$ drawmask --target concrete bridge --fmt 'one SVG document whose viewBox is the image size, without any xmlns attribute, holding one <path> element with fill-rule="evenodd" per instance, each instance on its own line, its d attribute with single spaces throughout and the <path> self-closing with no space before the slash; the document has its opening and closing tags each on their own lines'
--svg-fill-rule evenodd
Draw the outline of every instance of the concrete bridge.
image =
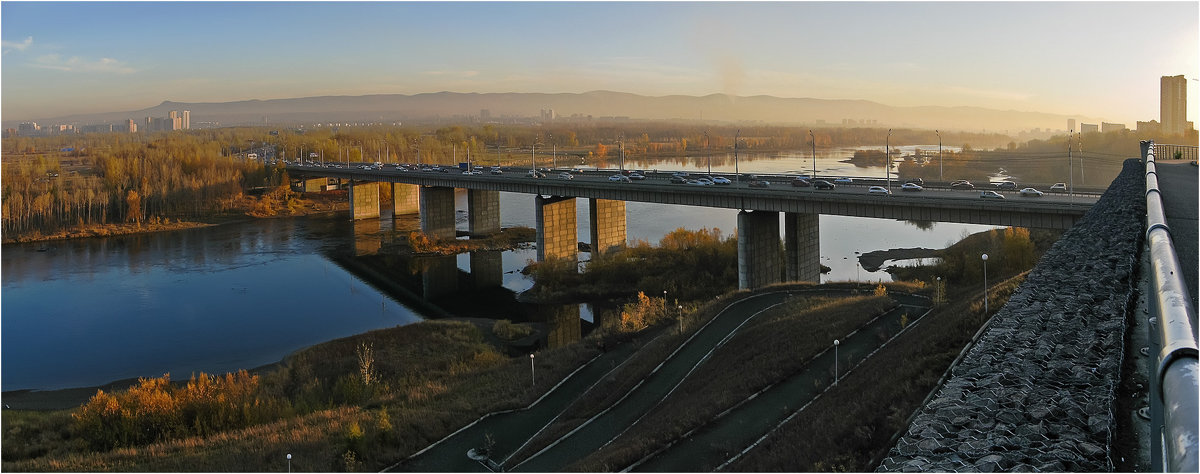
<svg viewBox="0 0 1200 474">
<path fill-rule="evenodd" d="M 468 227 L 471 236 L 483 236 L 500 231 L 499 191 L 536 195 L 537 259 L 577 258 L 576 198 L 588 198 L 592 250 L 597 256 L 626 244 L 626 201 L 738 209 L 739 288 L 757 288 L 781 281 L 820 281 L 819 214 L 1057 229 L 1068 229 L 1095 203 L 1096 195 L 1049 194 L 1036 198 L 1025 198 L 1012 191 L 1007 199 L 982 199 L 978 191 L 961 191 L 929 187 L 923 192 L 882 195 L 868 194 L 864 185 L 841 186 L 834 190 L 791 187 L 778 176 L 761 176 L 775 181 L 771 187 L 752 187 L 745 182 L 722 186 L 693 186 L 668 183 L 668 175 L 657 173 L 645 181 L 611 182 L 608 178 L 616 171 L 597 171 L 569 174 L 571 179 L 560 179 L 554 171 L 546 178 L 529 178 L 527 169 L 505 168 L 502 174 L 464 175 L 454 168 L 448 173 L 376 169 L 335 168 L 293 165 L 287 167 L 289 174 L 319 185 L 329 178 L 350 180 L 351 215 L 355 219 L 378 218 L 380 211 L 379 185 L 392 185 L 394 213 L 402 214 L 420 213 L 422 233 L 438 238 L 454 238 L 454 189 L 465 188 L 468 193 Z M 779 247 L 779 213 L 783 213 L 783 252 Z"/>
<path fill-rule="evenodd" d="M 1143 160 L 1131 159 L 1094 207 L 1049 250 L 1001 309 L 984 326 L 943 377 L 942 385 L 931 393 L 879 467 L 878 471 L 1149 471 L 1198 472 L 1196 284 L 1196 225 L 1197 167 L 1187 164 L 1155 164 L 1154 145 L 1143 141 Z"/>
</svg>

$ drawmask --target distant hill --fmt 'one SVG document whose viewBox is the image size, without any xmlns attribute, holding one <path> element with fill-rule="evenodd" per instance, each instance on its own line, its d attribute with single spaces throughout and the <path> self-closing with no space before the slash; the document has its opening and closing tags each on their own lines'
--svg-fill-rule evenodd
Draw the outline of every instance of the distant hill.
<svg viewBox="0 0 1200 474">
<path fill-rule="evenodd" d="M 494 119 L 502 117 L 538 117 L 542 109 L 552 109 L 563 120 L 575 115 L 597 119 L 608 117 L 654 120 L 672 119 L 793 125 L 818 125 L 819 120 L 830 126 L 841 125 L 843 119 L 866 120 L 869 126 L 932 128 L 955 130 L 1013 132 L 1033 128 L 1065 129 L 1068 117 L 1098 124 L 1100 119 L 1025 111 L 1006 111 L 974 107 L 897 107 L 864 100 L 846 100 L 757 96 L 746 97 L 717 94 L 702 96 L 673 95 L 656 97 L 609 91 L 593 91 L 584 93 L 467 93 L 443 92 L 408 95 L 396 94 L 353 96 L 333 96 L 212 103 L 164 102 L 154 107 L 133 111 L 48 118 L 37 121 L 44 124 L 65 123 L 83 124 L 117 122 L 133 119 L 141 123 L 148 117 L 166 117 L 171 110 L 190 110 L 193 126 L 201 122 L 218 122 L 222 125 L 326 123 L 333 122 L 377 122 L 449 120 L 455 117 L 479 117 L 481 109 L 487 109 Z"/>
</svg>

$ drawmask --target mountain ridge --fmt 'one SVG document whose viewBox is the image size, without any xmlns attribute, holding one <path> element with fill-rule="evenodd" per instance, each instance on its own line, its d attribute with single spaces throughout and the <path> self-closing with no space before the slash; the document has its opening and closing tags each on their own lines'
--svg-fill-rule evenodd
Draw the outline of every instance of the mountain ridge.
<svg viewBox="0 0 1200 474">
<path fill-rule="evenodd" d="M 763 125 L 843 126 L 843 119 L 854 120 L 849 126 L 936 128 L 948 130 L 967 130 L 1016 131 L 1035 128 L 1065 129 L 1069 117 L 1081 122 L 1099 123 L 1100 119 L 1032 111 L 990 109 L 976 106 L 893 106 L 863 99 L 827 99 L 804 97 L 791 98 L 768 95 L 740 96 L 718 93 L 701 96 L 683 95 L 648 96 L 618 91 L 595 90 L 581 93 L 533 93 L 515 92 L 493 93 L 441 91 L 411 94 L 330 95 L 269 99 L 251 99 L 223 102 L 189 102 L 166 100 L 155 106 L 129 111 L 68 115 L 37 120 L 44 123 L 116 123 L 131 119 L 141 124 L 148 117 L 166 117 L 171 110 L 190 110 L 191 123 L 216 122 L 223 126 L 350 122 L 444 121 L 478 116 L 486 108 L 494 119 L 505 117 L 539 117 L 542 110 L 551 109 L 563 120 L 619 117 L 634 120 L 681 120 L 715 122 L 746 122 Z"/>
</svg>

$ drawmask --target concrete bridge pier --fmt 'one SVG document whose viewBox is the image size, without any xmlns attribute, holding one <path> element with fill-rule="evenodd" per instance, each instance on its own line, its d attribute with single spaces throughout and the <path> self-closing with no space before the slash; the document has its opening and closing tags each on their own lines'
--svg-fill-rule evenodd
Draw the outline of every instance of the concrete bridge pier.
<svg viewBox="0 0 1200 474">
<path fill-rule="evenodd" d="M 379 183 L 375 182 L 352 181 L 350 183 L 349 194 L 350 208 L 352 220 L 369 219 L 375 219 L 380 217 L 380 208 Z"/>
<path fill-rule="evenodd" d="M 578 231 L 577 226 L 576 201 L 575 197 L 544 197 L 539 195 L 535 197 L 537 261 L 541 262 L 550 259 L 569 259 L 576 262 L 578 252 L 577 237 Z"/>
<path fill-rule="evenodd" d="M 329 178 L 325 177 L 318 178 L 306 179 L 301 180 L 301 186 L 302 192 L 317 192 L 324 191 L 324 187 L 328 184 Z"/>
<path fill-rule="evenodd" d="M 820 283 L 820 259 L 819 214 L 811 213 L 798 213 L 786 212 L 784 216 L 784 246 L 786 274 L 786 281 L 800 281 Z"/>
<path fill-rule="evenodd" d="M 392 183 L 393 199 L 393 207 L 394 215 L 416 214 L 420 212 L 420 186 L 415 184 Z"/>
<path fill-rule="evenodd" d="M 783 274 L 782 263 L 783 259 L 779 236 L 779 213 L 774 211 L 747 211 L 743 210 L 738 213 L 738 289 L 754 289 L 780 282 Z"/>
<path fill-rule="evenodd" d="M 499 191 L 487 190 L 468 189 L 467 193 L 468 215 L 468 225 L 470 237 L 485 237 L 500 232 L 501 228 L 500 219 L 500 208 Z"/>
<path fill-rule="evenodd" d="M 626 214 L 626 202 L 621 200 L 608 200 L 591 198 L 589 202 L 589 218 L 592 253 L 593 258 L 625 246 L 627 241 Z"/>
<path fill-rule="evenodd" d="M 470 266 L 470 271 L 475 288 L 486 288 L 502 286 L 503 282 L 503 264 L 501 251 L 474 251 L 469 254 Z"/>
<path fill-rule="evenodd" d="M 455 222 L 455 202 L 454 187 L 423 187 L 419 193 L 421 231 L 430 238 L 443 239 L 456 239 Z"/>
</svg>

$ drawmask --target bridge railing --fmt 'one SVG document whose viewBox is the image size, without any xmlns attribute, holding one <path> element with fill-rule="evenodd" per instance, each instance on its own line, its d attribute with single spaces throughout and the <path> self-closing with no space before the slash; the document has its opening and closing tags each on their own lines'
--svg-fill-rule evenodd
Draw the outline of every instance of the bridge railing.
<svg viewBox="0 0 1200 474">
<path fill-rule="evenodd" d="M 1161 399 L 1163 425 L 1161 431 L 1164 469 L 1173 472 L 1197 472 L 1200 467 L 1197 443 L 1200 438 L 1198 431 L 1200 397 L 1197 343 L 1194 334 L 1193 325 L 1196 315 L 1189 296 L 1164 212 L 1155 163 L 1156 147 L 1153 141 L 1142 141 L 1141 145 L 1146 177 L 1146 234 L 1151 270 L 1150 284 L 1155 294 L 1149 298 L 1152 316 L 1157 319 L 1157 334 L 1150 335 L 1157 338 L 1161 348 L 1153 376 L 1157 394 Z"/>
<path fill-rule="evenodd" d="M 1154 147 L 1156 151 L 1156 158 L 1164 160 L 1173 160 L 1180 159 L 1190 161 L 1196 161 L 1200 155 L 1200 147 L 1193 145 L 1161 144 L 1155 144 Z"/>
</svg>

